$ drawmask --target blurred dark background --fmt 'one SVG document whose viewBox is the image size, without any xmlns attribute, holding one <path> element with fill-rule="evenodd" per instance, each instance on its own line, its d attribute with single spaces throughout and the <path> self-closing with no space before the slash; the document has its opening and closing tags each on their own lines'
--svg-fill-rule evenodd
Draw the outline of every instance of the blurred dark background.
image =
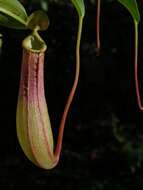
<svg viewBox="0 0 143 190">
<path fill-rule="evenodd" d="M 16 135 L 16 123 L 15 119 L 19 84 L 22 50 L 21 45 L 22 41 L 30 31 L 18 31 L 4 28 L 0 28 L 0 31 L 3 35 L 3 44 L 0 54 L 0 82 L 1 86 L 0 95 L 0 183 L 0 190 L 7 189 L 11 190 L 31 188 L 35 190 L 42 190 L 46 189 L 53 190 L 59 189 L 64 190 L 128 190 L 143 189 L 143 127 L 143 114 L 139 109 L 137 105 L 135 93 L 134 70 L 134 31 L 132 18 L 126 10 L 116 1 L 106 0 L 102 1 L 101 14 L 101 51 L 100 56 L 96 56 L 96 34 L 95 32 L 96 4 L 94 0 L 85 0 L 86 10 L 81 45 L 81 67 L 79 84 L 67 120 L 65 129 L 62 153 L 59 163 L 56 168 L 50 171 L 46 171 L 38 168 L 31 163 L 24 155 L 18 143 Z M 47 49 L 45 61 L 45 90 L 55 141 L 61 116 L 68 94 L 73 82 L 75 69 L 75 49 L 78 21 L 76 11 L 71 5 L 70 1 L 63 1 L 49 0 L 48 4 L 46 0 L 21 0 L 29 15 L 33 10 L 42 9 L 47 11 L 50 21 L 49 29 L 41 34 L 47 45 Z M 141 89 L 143 85 L 142 79 L 143 45 L 143 28 L 141 23 L 139 29 L 140 34 L 139 47 L 139 73 Z M 138 0 L 142 18 L 142 12 L 143 2 Z"/>
</svg>

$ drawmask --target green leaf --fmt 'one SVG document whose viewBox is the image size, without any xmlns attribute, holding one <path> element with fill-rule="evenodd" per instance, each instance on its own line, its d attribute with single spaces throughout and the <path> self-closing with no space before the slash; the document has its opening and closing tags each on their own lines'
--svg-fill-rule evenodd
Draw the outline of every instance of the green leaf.
<svg viewBox="0 0 143 190">
<path fill-rule="evenodd" d="M 0 25 L 1 25 L 12 28 L 21 29 L 26 28 L 26 24 L 27 20 L 28 17 L 24 8 L 19 1 L 15 0 L 0 0 Z"/>
<path fill-rule="evenodd" d="M 130 13 L 134 21 L 136 21 L 138 24 L 140 20 L 140 14 L 138 8 L 138 6 L 136 0 L 118 0 L 126 9 L 127 7 L 127 9 Z"/>
<path fill-rule="evenodd" d="M 84 17 L 85 13 L 85 9 L 84 0 L 71 0 L 72 3 L 75 7 L 79 15 L 79 16 Z"/>
<path fill-rule="evenodd" d="M 1 13 L 0 14 L 0 25 L 10 28 L 19 29 L 26 29 L 26 25 L 21 23 L 13 18 L 9 16 L 5 15 Z"/>
</svg>

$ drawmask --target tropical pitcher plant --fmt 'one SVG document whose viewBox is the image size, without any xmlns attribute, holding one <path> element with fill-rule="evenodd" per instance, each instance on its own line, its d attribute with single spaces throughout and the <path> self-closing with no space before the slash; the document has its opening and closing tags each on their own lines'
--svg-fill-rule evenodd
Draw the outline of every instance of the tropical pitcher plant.
<svg viewBox="0 0 143 190">
<path fill-rule="evenodd" d="M 83 0 L 71 0 L 71 2 L 75 7 L 78 13 L 79 23 L 77 36 L 76 53 L 76 70 L 74 82 L 64 109 L 59 128 L 59 132 L 56 146 L 54 146 L 54 142 L 53 137 L 50 120 L 48 112 L 48 108 L 46 102 L 44 90 L 44 59 L 45 53 L 47 48 L 45 43 L 38 33 L 38 31 L 47 29 L 49 24 L 48 18 L 45 12 L 40 11 L 36 11 L 29 16 L 27 14 L 24 8 L 19 1 L 15 0 L 0 0 L 0 24 L 4 26 L 16 29 L 31 29 L 32 33 L 23 40 L 22 45 L 23 50 L 21 71 L 21 75 L 19 93 L 18 98 L 16 118 L 17 130 L 17 136 L 22 149 L 26 156 L 36 165 L 42 168 L 46 169 L 50 169 L 54 167 L 58 162 L 61 150 L 64 128 L 67 116 L 78 82 L 80 66 L 80 42 L 82 29 L 82 25 L 85 12 Z"/>
<path fill-rule="evenodd" d="M 31 34 L 24 39 L 22 43 L 23 54 L 22 57 L 21 74 L 19 91 L 18 98 L 16 118 L 17 132 L 17 136 L 20 144 L 23 151 L 30 161 L 31 161 L 36 165 L 44 169 L 50 169 L 56 166 L 59 160 L 60 155 L 62 146 L 63 134 L 66 120 L 76 89 L 78 83 L 80 67 L 80 45 L 83 21 L 84 16 L 85 12 L 84 0 L 71 0 L 72 5 L 74 6 L 77 11 L 78 15 L 78 29 L 77 33 L 76 54 L 76 61 L 75 77 L 74 82 L 64 109 L 59 128 L 59 131 L 57 141 L 55 146 L 54 143 L 52 130 L 45 97 L 44 86 L 44 58 L 47 47 L 44 41 L 40 36 L 38 32 L 42 30 L 46 30 L 49 26 L 49 22 L 48 17 L 45 12 L 39 10 L 34 12 L 29 16 L 27 15 L 26 11 L 22 5 L 18 0 L 0 0 L 0 24 L 3 26 L 15 29 L 31 29 Z M 141 103 L 139 90 L 138 79 L 138 69 L 137 65 L 138 49 L 138 24 L 140 20 L 140 17 L 136 0 L 117 0 L 128 9 L 132 16 L 134 21 L 135 31 L 135 77 L 137 97 L 139 107 L 143 110 Z M 97 4 L 96 32 L 97 40 L 97 46 L 98 54 L 100 51 L 100 16 L 101 0 L 96 0 Z"/>
</svg>

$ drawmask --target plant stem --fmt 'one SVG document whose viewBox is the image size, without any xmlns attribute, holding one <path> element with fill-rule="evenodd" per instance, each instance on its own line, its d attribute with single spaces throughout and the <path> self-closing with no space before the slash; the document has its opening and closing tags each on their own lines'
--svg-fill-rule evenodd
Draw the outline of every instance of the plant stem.
<svg viewBox="0 0 143 190">
<path fill-rule="evenodd" d="M 77 36 L 76 53 L 76 66 L 75 77 L 73 85 L 71 90 L 66 104 L 65 107 L 61 121 L 59 129 L 58 140 L 57 138 L 57 143 L 55 151 L 55 157 L 58 158 L 59 158 L 61 150 L 62 144 L 63 134 L 66 120 L 68 112 L 74 96 L 77 86 L 79 77 L 80 67 L 80 45 L 82 29 L 83 21 L 83 17 L 79 17 L 78 31 Z"/>
<path fill-rule="evenodd" d="M 100 20 L 101 6 L 101 0 L 97 0 L 97 6 L 96 21 L 96 50 L 98 55 L 100 51 L 100 45 L 101 47 L 100 42 Z"/>
<path fill-rule="evenodd" d="M 134 65 L 135 69 L 134 67 L 135 71 L 135 74 L 134 72 L 135 76 L 135 86 L 136 90 L 137 102 L 140 109 L 141 110 L 143 110 L 143 106 L 141 102 L 141 99 L 139 87 L 138 74 L 138 24 L 135 20 L 135 56 Z"/>
</svg>

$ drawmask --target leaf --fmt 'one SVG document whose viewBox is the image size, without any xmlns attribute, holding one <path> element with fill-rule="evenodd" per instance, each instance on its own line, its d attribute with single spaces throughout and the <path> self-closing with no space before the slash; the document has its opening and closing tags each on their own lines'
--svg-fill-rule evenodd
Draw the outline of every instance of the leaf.
<svg viewBox="0 0 143 190">
<path fill-rule="evenodd" d="M 1 25 L 12 28 L 21 29 L 26 28 L 26 22 L 28 17 L 24 8 L 20 2 L 16 0 L 0 0 L 0 25 Z"/>
<path fill-rule="evenodd" d="M 85 13 L 85 9 L 84 0 L 71 0 L 73 5 L 74 5 L 79 15 L 79 16 L 84 17 Z"/>
<path fill-rule="evenodd" d="M 140 14 L 138 8 L 138 6 L 136 0 L 118 0 L 130 13 L 134 21 L 136 21 L 138 24 L 140 20 Z"/>
<path fill-rule="evenodd" d="M 0 13 L 0 25 L 10 28 L 19 29 L 26 29 L 26 28 L 25 24 L 23 24 L 11 17 Z"/>
</svg>

